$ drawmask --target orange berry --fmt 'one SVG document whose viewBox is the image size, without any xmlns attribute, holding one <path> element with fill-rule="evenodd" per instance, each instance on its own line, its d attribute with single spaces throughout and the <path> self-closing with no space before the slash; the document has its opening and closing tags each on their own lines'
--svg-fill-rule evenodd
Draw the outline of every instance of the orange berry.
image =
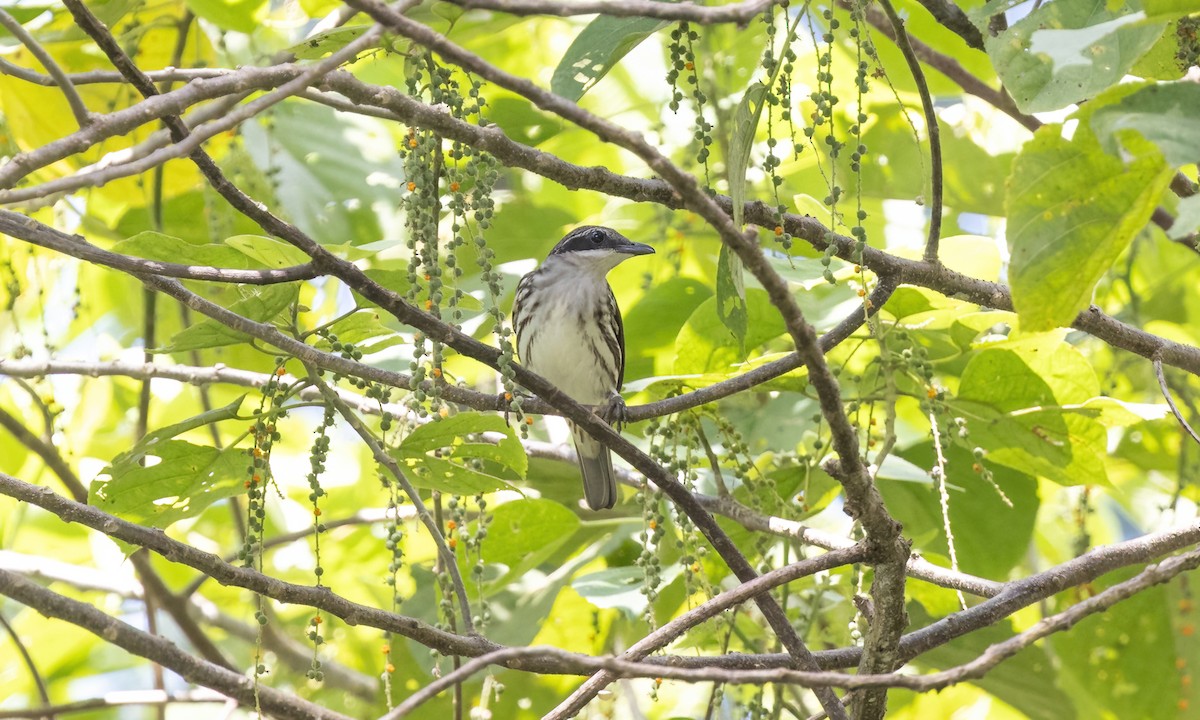
<svg viewBox="0 0 1200 720">
<path fill-rule="evenodd" d="M 395 672 L 395 667 L 392 663 L 388 663 L 386 666 L 386 672 L 390 674 Z"/>
<path fill-rule="evenodd" d="M 383 654 L 387 654 L 391 652 L 391 650 L 390 645 L 386 644 L 384 644 L 381 648 L 381 653 Z"/>
<path fill-rule="evenodd" d="M 450 190 L 453 192 L 458 192 L 461 186 L 456 180 L 450 184 Z"/>
<path fill-rule="evenodd" d="M 656 686 L 661 686 L 662 682 L 663 684 L 663 679 L 660 677 L 656 678 L 655 677 L 655 682 Z"/>
<path fill-rule="evenodd" d="M 1175 663 L 1176 668 L 1181 670 L 1185 668 L 1187 664 L 1187 660 L 1182 657 L 1177 657 Z"/>
<path fill-rule="evenodd" d="M 694 63 L 689 61 L 685 63 L 685 66 L 688 71 L 690 71 L 694 70 Z M 661 682 L 661 679 L 658 681 Z"/>
<path fill-rule="evenodd" d="M 657 528 L 657 522 L 655 519 L 651 519 L 648 524 L 649 529 L 654 530 Z"/>
<path fill-rule="evenodd" d="M 413 181 L 409 181 L 407 184 L 407 188 L 409 192 L 414 192 L 416 189 L 416 183 Z"/>
<path fill-rule="evenodd" d="M 439 410 L 439 416 L 444 419 L 449 416 L 449 410 L 444 407 Z"/>
<path fill-rule="evenodd" d="M 510 402 L 512 401 L 513 397 L 512 393 L 508 392 L 504 392 L 504 397 L 505 401 Z"/>
<path fill-rule="evenodd" d="M 864 297 L 867 293 L 865 289 L 860 288 L 857 292 L 858 297 Z"/>
<path fill-rule="evenodd" d="M 457 525 L 456 521 L 450 519 L 447 523 L 448 530 L 452 531 L 456 529 Z"/>
<path fill-rule="evenodd" d="M 256 446 L 253 450 L 253 454 L 255 458 L 261 458 L 263 457 L 263 453 L 261 449 L 257 447 Z"/>
<path fill-rule="evenodd" d="M 1189 700 L 1185 698 L 1180 698 L 1177 703 L 1177 708 L 1181 711 L 1186 711 L 1190 705 Z"/>
<path fill-rule="evenodd" d="M 978 463 L 973 463 L 972 468 L 973 472 L 977 473 L 977 474 L 981 473 L 983 469 L 981 465 Z"/>
<path fill-rule="evenodd" d="M 1192 637 L 1195 632 L 1195 627 L 1192 623 L 1187 623 L 1182 625 L 1180 629 L 1181 634 L 1185 637 Z"/>
<path fill-rule="evenodd" d="M 433 305 L 433 304 L 432 300 L 426 300 L 424 304 L 424 306 L 427 311 L 432 309 Z"/>
<path fill-rule="evenodd" d="M 932 386 L 927 389 L 927 396 L 929 399 L 933 399 L 937 397 L 938 393 L 937 389 Z"/>
<path fill-rule="evenodd" d="M 525 419 L 525 423 L 530 426 L 532 425 L 534 421 L 532 417 L 526 417 Z"/>
<path fill-rule="evenodd" d="M 456 549 L 458 543 L 456 537 L 450 537 L 448 540 L 448 545 L 451 550 Z"/>
<path fill-rule="evenodd" d="M 1190 688 L 1192 684 L 1192 676 L 1189 674 L 1185 674 L 1180 677 L 1180 682 L 1182 687 L 1186 688 Z"/>
<path fill-rule="evenodd" d="M 418 142 L 416 138 L 415 137 L 411 137 L 408 142 L 409 147 L 411 148 L 415 148 L 418 146 Z"/>
<path fill-rule="evenodd" d="M 256 474 L 252 476 L 251 481 L 252 483 L 256 484 L 261 481 L 261 476 L 257 474 Z"/>
<path fill-rule="evenodd" d="M 276 375 L 281 377 L 286 374 L 286 369 L 281 366 L 276 369 L 275 373 Z"/>
<path fill-rule="evenodd" d="M 321 617 L 319 616 L 314 616 L 310 622 L 314 625 L 320 625 L 323 621 Z"/>
<path fill-rule="evenodd" d="M 441 378 L 443 374 L 441 368 L 434 367 L 432 371 L 432 375 L 436 378 Z"/>
<path fill-rule="evenodd" d="M 322 513 L 319 507 L 315 507 L 313 511 L 313 515 L 319 517 Z"/>
<path fill-rule="evenodd" d="M 248 480 L 244 482 L 244 487 L 248 489 L 251 487 L 251 481 Z"/>
<path fill-rule="evenodd" d="M 777 225 L 774 229 L 774 233 L 777 237 L 782 236 L 784 232 L 784 228 L 781 226 Z"/>
<path fill-rule="evenodd" d="M 694 573 L 698 573 L 700 571 L 700 567 L 698 563 L 693 563 L 691 567 L 691 571 Z"/>
</svg>

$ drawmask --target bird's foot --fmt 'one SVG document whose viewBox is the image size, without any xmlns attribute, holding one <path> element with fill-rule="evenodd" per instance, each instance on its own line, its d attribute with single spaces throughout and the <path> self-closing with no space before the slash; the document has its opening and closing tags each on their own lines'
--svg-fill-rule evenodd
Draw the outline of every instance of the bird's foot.
<svg viewBox="0 0 1200 720">
<path fill-rule="evenodd" d="M 607 403 L 599 407 L 599 416 L 608 423 L 616 426 L 619 431 L 627 423 L 628 417 L 628 412 L 626 403 L 622 396 L 615 392 L 609 398 Z"/>
</svg>

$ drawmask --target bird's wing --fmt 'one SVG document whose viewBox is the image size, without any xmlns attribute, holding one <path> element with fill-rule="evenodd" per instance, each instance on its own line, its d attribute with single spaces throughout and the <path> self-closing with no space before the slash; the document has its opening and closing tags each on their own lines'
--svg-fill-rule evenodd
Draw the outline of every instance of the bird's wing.
<svg viewBox="0 0 1200 720">
<path fill-rule="evenodd" d="M 615 339 L 615 347 L 617 351 L 617 361 L 618 371 L 615 390 L 619 393 L 624 383 L 624 379 L 626 359 L 626 349 L 622 317 L 621 312 L 612 289 L 608 286 L 608 293 L 607 302 L 609 307 L 610 323 L 609 327 L 602 328 L 606 341 L 611 338 Z"/>
<path fill-rule="evenodd" d="M 521 363 L 528 365 L 529 361 L 522 345 L 522 338 L 528 318 L 522 315 L 523 306 L 533 288 L 534 283 L 533 279 L 534 271 L 523 276 L 519 282 L 515 293 L 512 311 L 512 325 L 516 336 L 517 350 Z"/>
</svg>

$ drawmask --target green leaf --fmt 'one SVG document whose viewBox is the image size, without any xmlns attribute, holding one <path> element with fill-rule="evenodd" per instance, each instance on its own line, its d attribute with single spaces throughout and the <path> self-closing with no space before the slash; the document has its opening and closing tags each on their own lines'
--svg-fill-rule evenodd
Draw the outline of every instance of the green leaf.
<svg viewBox="0 0 1200 720">
<path fill-rule="evenodd" d="M 143 231 L 115 244 L 112 249 L 116 253 L 165 262 L 233 269 L 251 269 L 259 267 L 243 254 L 221 244 L 213 243 L 195 243 L 176 237 L 152 231 Z"/>
<path fill-rule="evenodd" d="M 298 59 L 319 59 L 328 54 L 339 50 L 365 33 L 371 27 L 367 25 L 354 25 L 335 28 L 320 32 L 307 38 L 302 42 L 287 48 L 286 52 L 293 54 Z"/>
<path fill-rule="evenodd" d="M 225 240 L 226 244 L 270 269 L 282 268 L 305 264 L 312 259 L 301 250 L 289 244 L 272 238 L 255 235 L 236 235 Z"/>
<path fill-rule="evenodd" d="M 128 453 L 136 453 L 146 451 L 162 440 L 170 439 L 189 431 L 214 423 L 237 418 L 241 406 L 247 394 L 243 394 L 232 402 L 222 407 L 213 409 L 174 424 L 148 432 Z"/>
<path fill-rule="evenodd" d="M 1026 558 L 1039 504 L 1036 478 L 985 460 L 995 480 L 1013 504 L 1010 508 L 995 489 L 972 469 L 976 461 L 969 449 L 951 443 L 947 433 L 942 433 L 947 470 L 950 526 L 954 536 L 960 570 L 990 579 L 1003 580 Z M 948 557 L 948 548 L 943 526 L 940 499 L 928 471 L 937 465 L 932 441 L 902 451 L 902 457 L 921 468 L 923 484 L 911 482 L 880 482 L 879 487 L 889 510 L 907 528 L 937 531 L 919 537 L 917 547 L 921 551 Z"/>
<path fill-rule="evenodd" d="M 1009 273 L 1014 305 L 1025 330 L 1035 331 L 1067 326 L 1089 305 L 1094 287 L 1149 219 L 1172 174 L 1159 153 L 1146 142 L 1126 135 L 1126 149 L 1138 151 L 1128 164 L 1103 151 L 1081 123 L 1072 140 L 1062 139 L 1059 125 L 1041 127 L 1018 156 L 1009 179 L 1007 204 L 1008 234 L 1011 261 Z"/>
<path fill-rule="evenodd" d="M 571 101 L 577 101 L 602 78 L 631 50 L 651 35 L 670 24 L 665 21 L 647 18 L 601 16 L 591 21 L 570 45 L 552 75 L 551 84 L 552 92 Z"/>
<path fill-rule="evenodd" d="M 739 257 L 729 249 L 727 245 L 722 244 L 719 255 L 716 289 L 716 304 L 718 315 L 724 325 L 732 332 L 740 350 L 744 353 L 748 321 L 743 263 Z"/>
<path fill-rule="evenodd" d="M 376 352 L 403 342 L 403 338 L 393 330 L 387 327 L 381 322 L 378 312 L 371 310 L 365 310 L 351 315 L 333 324 L 330 329 L 337 337 L 339 342 L 352 344 L 364 352 Z M 330 344 L 322 338 L 316 345 L 327 350 Z"/>
<path fill-rule="evenodd" d="M 733 218 L 736 227 L 741 228 L 743 217 L 747 168 L 767 89 L 762 83 L 756 82 L 745 91 L 736 111 L 734 119 L 727 166 L 727 177 L 732 204 Z"/>
<path fill-rule="evenodd" d="M 1144 8 L 1146 15 L 1156 20 L 1180 17 L 1200 12 L 1200 0 L 1144 0 Z"/>
<path fill-rule="evenodd" d="M 223 450 L 179 440 L 166 440 L 155 443 L 144 451 L 136 449 L 118 456 L 89 487 L 89 503 L 103 510 L 137 523 L 154 527 L 165 527 L 178 520 L 196 516 L 215 501 L 243 492 L 246 472 L 245 450 L 229 448 Z"/>
<path fill-rule="evenodd" d="M 475 494 L 500 489 L 516 489 L 499 475 L 524 479 L 528 466 L 528 458 L 516 434 L 500 416 L 471 412 L 461 414 L 420 426 L 407 436 L 399 447 L 389 452 L 402 464 L 411 470 L 411 480 L 416 486 L 457 494 Z M 484 432 L 500 433 L 504 436 L 498 443 L 468 442 L 465 436 Z"/>
<path fill-rule="evenodd" d="M 1022 111 L 1028 113 L 1056 110 L 1092 97 L 1121 80 L 1145 52 L 1150 49 L 1162 34 L 1164 24 L 1146 22 L 1137 0 L 1111 3 L 1106 0 L 1059 0 L 1041 6 L 995 37 L 985 32 L 985 46 L 1006 88 Z"/>
<path fill-rule="evenodd" d="M 261 14 L 260 9 L 266 4 L 266 0 L 187 0 L 187 5 L 197 16 L 222 28 L 244 33 L 251 33 L 260 26 Z"/>
<path fill-rule="evenodd" d="M 519 577 L 529 570 L 538 567 L 575 533 L 581 522 L 576 514 L 557 502 L 540 498 L 529 498 L 505 503 L 495 508 L 488 526 L 488 541 L 480 547 L 483 562 L 502 564 L 509 568 L 504 578 Z"/>
<path fill-rule="evenodd" d="M 745 358 L 745 350 L 756 348 L 787 331 L 778 313 L 771 304 L 764 289 L 749 289 L 747 293 L 747 333 L 744 343 L 740 343 L 717 314 L 717 299 L 711 298 L 698 306 L 675 338 L 675 374 L 701 374 L 711 372 L 722 374 L 737 374 L 737 367 Z"/>
<path fill-rule="evenodd" d="M 250 336 L 211 319 L 207 319 L 177 333 L 166 347 L 155 349 L 157 353 L 170 353 L 224 346 L 248 341 Z M 248 295 L 230 306 L 228 310 L 258 322 L 268 322 L 296 301 L 298 289 L 293 282 L 250 290 Z"/>
<path fill-rule="evenodd" d="M 954 407 L 967 418 L 971 441 L 986 449 L 988 462 L 998 463 L 1028 474 L 1041 476 L 1063 485 L 1106 484 L 1106 430 L 1097 418 L 1101 410 L 1073 408 L 1099 395 L 1099 383 L 1092 368 L 1075 347 L 1063 342 L 1059 333 L 1048 333 L 1026 339 L 986 345 L 972 356 L 963 372 Z"/>
<path fill-rule="evenodd" d="M 645 573 L 643 569 L 636 567 L 614 567 L 595 572 L 576 578 L 570 586 L 595 607 L 607 609 L 611 608 L 620 609 L 628 618 L 639 618 L 645 611 L 648 602 L 642 590 Z M 680 563 L 671 563 L 660 572 L 660 587 L 666 587 L 678 576 L 682 569 Z"/>
<path fill-rule="evenodd" d="M 1158 147 L 1170 166 L 1179 167 L 1195 163 L 1200 156 L 1200 119 L 1195 110 L 1200 107 L 1200 86 L 1193 82 L 1184 81 L 1150 85 L 1125 96 L 1114 103 L 1102 106 L 1091 115 L 1091 128 L 1106 151 L 1119 156 L 1122 147 L 1120 140 L 1123 131 L 1133 130 Z"/>
</svg>

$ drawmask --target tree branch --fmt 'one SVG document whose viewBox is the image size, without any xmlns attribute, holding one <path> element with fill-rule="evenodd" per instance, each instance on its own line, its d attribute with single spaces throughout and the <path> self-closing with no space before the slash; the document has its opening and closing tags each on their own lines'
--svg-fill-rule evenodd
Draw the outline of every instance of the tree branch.
<svg viewBox="0 0 1200 720">
<path fill-rule="evenodd" d="M 232 702 L 228 697 L 220 693 L 199 691 L 169 694 L 158 690 L 128 690 L 107 692 L 101 696 L 90 699 L 51 705 L 38 709 L 18 710 L 0 710 L 0 720 L 29 719 L 51 717 L 76 713 L 112 710 L 116 708 L 132 706 L 167 706 L 177 704 L 226 703 Z"/>
<path fill-rule="evenodd" d="M 7 210 L 0 210 L 0 232 L 44 248 L 56 251 L 87 262 L 135 274 L 151 274 L 182 279 L 255 285 L 267 285 L 311 279 L 317 276 L 317 271 L 311 263 L 279 269 L 253 270 L 230 269 L 195 265 L 185 265 L 122 255 L 96 247 L 81 236 L 66 234 L 23 215 Z"/>
<path fill-rule="evenodd" d="M 350 720 L 346 716 L 301 699 L 291 694 L 260 685 L 256 688 L 250 678 L 189 655 L 170 642 L 139 630 L 106 614 L 87 604 L 70 599 L 41 587 L 15 574 L 0 569 L 0 593 L 36 610 L 44 616 L 67 621 L 137 656 L 146 658 L 170 669 L 189 682 L 208 687 L 251 707 L 260 706 L 266 711 L 283 718 L 334 720 Z M 0 476 L 1 483 L 7 476 Z"/>
<path fill-rule="evenodd" d="M 1153 365 L 1160 389 L 1172 413 L 1181 426 L 1194 441 L 1200 444 L 1200 437 L 1183 416 L 1176 404 L 1168 386 L 1164 373 L 1161 359 L 1156 356 L 1153 360 Z"/>
</svg>

